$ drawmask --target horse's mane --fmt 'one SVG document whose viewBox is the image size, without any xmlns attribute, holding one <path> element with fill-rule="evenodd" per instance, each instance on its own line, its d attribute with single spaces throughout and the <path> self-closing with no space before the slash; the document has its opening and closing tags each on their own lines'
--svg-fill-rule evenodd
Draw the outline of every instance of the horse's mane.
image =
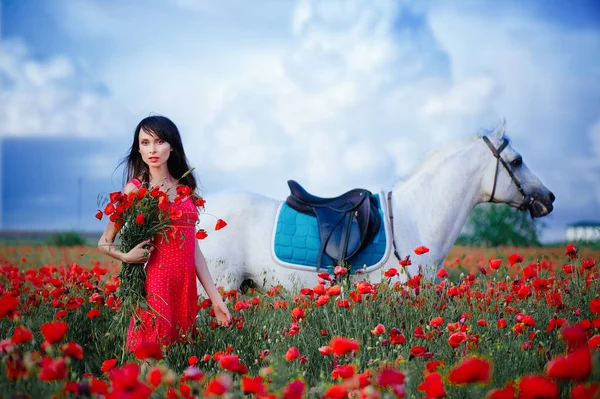
<svg viewBox="0 0 600 399">
<path fill-rule="evenodd" d="M 437 149 L 433 149 L 425 156 L 424 160 L 417 165 L 411 173 L 404 177 L 399 179 L 400 182 L 404 182 L 409 180 L 413 177 L 434 168 L 434 167 L 444 163 L 464 153 L 464 152 L 472 142 L 480 139 L 484 135 L 491 135 L 492 131 L 485 129 L 480 129 L 477 133 L 466 138 L 455 140 L 444 145 Z M 510 141 L 509 135 L 505 135 L 505 138 Z"/>
</svg>

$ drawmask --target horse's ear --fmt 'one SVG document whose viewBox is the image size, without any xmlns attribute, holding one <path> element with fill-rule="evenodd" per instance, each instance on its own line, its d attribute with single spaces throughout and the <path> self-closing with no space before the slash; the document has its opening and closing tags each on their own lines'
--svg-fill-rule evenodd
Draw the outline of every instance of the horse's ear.
<svg viewBox="0 0 600 399">
<path fill-rule="evenodd" d="M 503 117 L 492 133 L 491 135 L 495 140 L 499 141 L 503 139 L 505 134 L 506 126 L 506 119 Z"/>
</svg>

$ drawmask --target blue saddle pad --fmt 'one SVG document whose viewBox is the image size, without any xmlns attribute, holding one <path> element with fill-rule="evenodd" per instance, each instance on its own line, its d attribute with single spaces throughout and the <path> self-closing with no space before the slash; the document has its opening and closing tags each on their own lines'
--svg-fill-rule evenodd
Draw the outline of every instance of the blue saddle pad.
<svg viewBox="0 0 600 399">
<path fill-rule="evenodd" d="M 274 238 L 273 254 L 281 264 L 289 266 L 298 265 L 316 267 L 320 245 L 319 231 L 316 217 L 299 212 L 290 207 L 287 203 L 283 202 L 279 211 Z M 368 245 L 348 260 L 353 270 L 361 269 L 365 266 L 370 267 L 380 262 L 386 254 L 385 220 L 378 193 L 371 196 L 377 200 L 379 213 L 382 221 L 379 231 Z M 334 260 L 324 253 L 322 259 L 321 268 L 327 270 L 336 266 Z"/>
</svg>

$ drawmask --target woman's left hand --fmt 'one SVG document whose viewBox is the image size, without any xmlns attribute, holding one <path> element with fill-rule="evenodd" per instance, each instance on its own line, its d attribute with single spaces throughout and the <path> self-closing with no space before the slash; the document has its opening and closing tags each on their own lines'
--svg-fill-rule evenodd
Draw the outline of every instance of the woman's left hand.
<svg viewBox="0 0 600 399">
<path fill-rule="evenodd" d="M 220 326 L 227 327 L 231 326 L 232 321 L 232 317 L 226 305 L 220 300 L 218 304 L 213 304 L 215 315 Z"/>
</svg>

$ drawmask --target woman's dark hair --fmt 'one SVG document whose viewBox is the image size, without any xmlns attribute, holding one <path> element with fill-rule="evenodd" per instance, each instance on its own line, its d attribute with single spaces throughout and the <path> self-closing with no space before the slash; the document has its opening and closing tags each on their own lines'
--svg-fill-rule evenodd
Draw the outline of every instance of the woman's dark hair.
<svg viewBox="0 0 600 399">
<path fill-rule="evenodd" d="M 176 125 L 169 119 L 163 116 L 149 116 L 140 121 L 135 130 L 133 141 L 128 155 L 122 160 L 120 164 L 126 163 L 124 173 L 125 183 L 135 178 L 139 179 L 144 184 L 148 184 L 150 179 L 149 171 L 139 151 L 139 134 L 142 129 L 149 134 L 151 134 L 169 143 L 172 148 L 172 151 L 167 162 L 169 173 L 176 179 L 180 179 L 179 184 L 182 184 L 190 188 L 193 196 L 196 196 L 197 184 L 193 172 L 188 173 L 185 177 L 181 178 L 190 168 L 183 147 L 179 131 Z"/>
</svg>

